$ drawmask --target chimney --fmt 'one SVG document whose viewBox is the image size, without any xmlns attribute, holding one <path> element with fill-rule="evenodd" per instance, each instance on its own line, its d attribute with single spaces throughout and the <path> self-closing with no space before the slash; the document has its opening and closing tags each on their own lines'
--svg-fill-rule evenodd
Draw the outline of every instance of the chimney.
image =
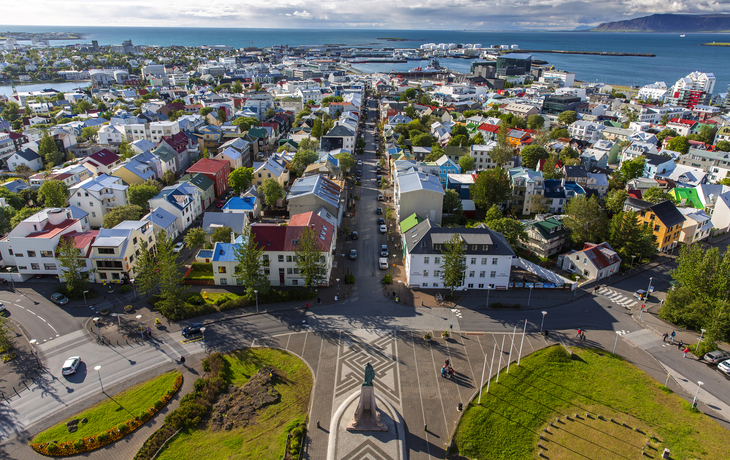
<svg viewBox="0 0 730 460">
<path fill-rule="evenodd" d="M 235 242 L 235 233 L 233 232 L 231 232 L 231 244 L 234 244 Z"/>
<path fill-rule="evenodd" d="M 564 189 L 566 182 L 565 178 L 562 178 L 561 181 L 561 185 Z"/>
</svg>

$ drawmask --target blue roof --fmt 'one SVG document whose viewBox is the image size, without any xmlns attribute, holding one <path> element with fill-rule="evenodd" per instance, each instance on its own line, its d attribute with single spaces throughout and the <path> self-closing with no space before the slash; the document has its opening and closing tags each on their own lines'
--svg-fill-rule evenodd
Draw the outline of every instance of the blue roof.
<svg viewBox="0 0 730 460">
<path fill-rule="evenodd" d="M 225 243 L 217 242 L 214 247 L 213 252 L 213 261 L 220 262 L 232 262 L 237 261 L 235 254 L 235 250 L 238 246 L 238 244 Z"/>
<path fill-rule="evenodd" d="M 209 250 L 203 249 L 199 251 L 196 257 L 200 258 L 204 258 L 208 259 L 212 258 L 214 250 Z"/>
<path fill-rule="evenodd" d="M 161 207 L 157 207 L 151 211 L 148 215 L 143 218 L 162 228 L 163 229 L 167 229 L 176 220 L 175 216 Z"/>
<path fill-rule="evenodd" d="M 247 197 L 239 198 L 241 197 L 233 197 L 223 206 L 223 210 L 238 210 L 253 211 L 255 204 L 256 197 Z"/>
</svg>

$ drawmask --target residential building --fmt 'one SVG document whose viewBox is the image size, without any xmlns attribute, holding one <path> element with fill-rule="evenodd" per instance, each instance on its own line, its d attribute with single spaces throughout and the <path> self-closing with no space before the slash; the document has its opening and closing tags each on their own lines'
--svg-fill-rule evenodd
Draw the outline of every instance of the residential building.
<svg viewBox="0 0 730 460">
<path fill-rule="evenodd" d="M 242 234 L 246 226 L 249 222 L 248 217 L 245 213 L 233 213 L 207 212 L 203 215 L 202 229 L 206 232 L 206 238 L 209 243 L 213 233 L 220 228 L 230 228 L 232 232 L 238 235 Z"/>
<path fill-rule="evenodd" d="M 111 175 L 114 169 L 120 165 L 121 165 L 122 161 L 118 155 L 106 149 L 103 149 L 88 156 L 82 160 L 81 164 L 88 169 L 94 176 L 102 174 Z"/>
<path fill-rule="evenodd" d="M 254 172 L 254 177 L 253 181 L 257 187 L 262 185 L 265 180 L 271 178 L 277 181 L 282 187 L 286 188 L 290 179 L 290 175 L 285 162 L 280 157 L 272 156 L 260 165 Z"/>
<path fill-rule="evenodd" d="M 639 225 L 649 226 L 652 230 L 656 238 L 656 244 L 659 251 L 665 253 L 669 252 L 677 246 L 682 228 L 686 219 L 671 201 L 666 201 L 656 204 L 628 197 L 624 205 L 624 211 L 632 211 L 636 213 Z"/>
<path fill-rule="evenodd" d="M 512 114 L 520 117 L 526 119 L 531 115 L 535 115 L 539 114 L 539 109 L 533 105 L 525 104 L 514 103 L 510 103 L 500 111 L 504 113 Z"/>
<path fill-rule="evenodd" d="M 449 241 L 456 235 L 463 245 L 465 252 L 465 269 L 463 273 L 463 282 L 455 290 L 476 289 L 492 289 L 507 290 L 509 285 L 512 260 L 515 255 L 509 244 L 501 234 L 492 230 L 481 224 L 474 228 L 443 228 L 427 218 L 400 236 L 404 250 L 404 265 L 407 287 L 412 288 L 444 288 L 443 275 L 444 252 Z"/>
<path fill-rule="evenodd" d="M 134 279 L 136 274 L 136 265 L 141 253 L 141 243 L 145 241 L 150 249 L 156 245 L 156 240 L 152 222 L 145 220 L 138 221 L 125 221 L 110 229 L 101 229 L 92 245 L 90 256 L 94 270 L 93 274 L 97 283 L 124 283 Z"/>
<path fill-rule="evenodd" d="M 521 167 L 508 169 L 508 173 L 512 182 L 512 196 L 510 200 L 510 207 L 514 208 L 521 214 L 526 215 L 540 212 L 545 205 L 544 194 L 544 180 L 541 172 L 535 171 L 528 168 Z"/>
<path fill-rule="evenodd" d="M 399 222 L 414 213 L 427 217 L 433 222 L 440 224 L 442 219 L 442 213 L 444 190 L 437 176 L 414 171 L 396 175 L 394 179 L 394 201 L 397 220 Z"/>
<path fill-rule="evenodd" d="M 448 174 L 447 177 L 446 190 L 453 190 L 457 192 L 462 200 L 468 200 L 471 198 L 470 193 L 470 189 L 474 184 L 477 176 L 474 174 Z"/>
<path fill-rule="evenodd" d="M 475 161 L 475 168 L 478 170 L 495 168 L 500 166 L 490 157 L 490 153 L 497 145 L 497 141 L 488 141 L 483 145 L 475 144 L 470 147 L 470 155 Z M 514 157 L 503 167 L 514 167 L 515 163 L 515 157 Z"/>
<path fill-rule="evenodd" d="M 297 179 L 292 185 L 287 195 L 286 199 L 288 203 L 287 207 L 289 211 L 290 215 L 301 214 L 314 211 L 317 212 L 322 206 L 333 216 L 337 216 L 337 225 L 340 224 L 344 207 L 341 202 L 344 198 L 342 191 L 342 187 L 336 183 L 322 176 L 317 175 L 304 177 Z"/>
<path fill-rule="evenodd" d="M 169 212 L 177 218 L 176 229 L 181 232 L 190 226 L 195 219 L 202 214 L 202 199 L 200 190 L 187 182 L 183 182 L 163 188 L 158 195 L 149 200 L 150 210 L 159 207 Z M 173 238 L 177 237 L 177 234 L 168 236 Z"/>
<path fill-rule="evenodd" d="M 354 151 L 356 131 L 344 125 L 336 125 L 326 134 L 322 136 L 320 143 L 320 148 L 325 151 L 329 151 L 339 149 L 343 149 L 351 151 Z"/>
<path fill-rule="evenodd" d="M 201 173 L 196 174 L 188 174 L 181 177 L 179 182 L 186 182 L 198 189 L 200 192 L 202 209 L 206 209 L 216 200 L 215 189 L 215 185 L 213 181 Z"/>
<path fill-rule="evenodd" d="M 69 190 L 69 203 L 79 208 L 88 213 L 89 222 L 92 228 L 101 228 L 104 216 L 118 206 L 123 206 L 129 204 L 127 193 L 128 186 L 124 184 L 121 178 L 102 174 L 98 176 L 91 177 L 73 186 Z"/>
<path fill-rule="evenodd" d="M 539 217 L 536 221 L 531 221 L 524 226 L 528 236 L 527 241 L 518 240 L 518 245 L 529 254 L 542 258 L 550 258 L 562 251 L 567 241 L 568 232 L 564 227 L 562 222 L 554 217 L 543 219 Z"/>
<path fill-rule="evenodd" d="M 181 230 L 177 226 L 177 217 L 173 214 L 160 207 L 155 207 L 146 215 L 142 219 L 151 222 L 153 226 L 153 231 L 156 238 L 157 238 L 161 231 L 164 231 L 166 236 L 178 235 Z"/>
<path fill-rule="evenodd" d="M 214 182 L 215 192 L 216 197 L 223 195 L 226 191 L 228 187 L 228 178 L 230 171 L 230 165 L 228 161 L 223 160 L 209 159 L 203 158 L 187 169 L 187 174 L 192 174 L 199 173 L 204 175 Z"/>
<path fill-rule="evenodd" d="M 544 181 L 544 197 L 546 198 L 545 203 L 548 209 L 548 212 L 554 214 L 562 214 L 568 201 L 576 195 L 585 194 L 585 189 L 574 182 L 569 182 L 564 179 L 560 180 L 550 179 Z"/>
<path fill-rule="evenodd" d="M 588 177 L 585 187 L 586 191 L 595 191 L 599 197 L 603 197 L 607 195 L 609 186 L 608 177 L 605 173 L 588 173 Z"/>
<path fill-rule="evenodd" d="M 567 128 L 571 138 L 588 141 L 594 143 L 600 139 L 601 131 L 607 128 L 605 125 L 598 123 L 581 120 L 577 120 Z"/>
<path fill-rule="evenodd" d="M 7 157 L 6 159 L 9 171 L 15 171 L 20 166 L 25 166 L 34 171 L 38 171 L 44 168 L 43 167 L 42 158 L 34 151 L 29 148 L 16 152 Z"/>
<path fill-rule="evenodd" d="M 671 180 L 675 182 L 676 187 L 695 187 L 699 185 L 708 183 L 708 174 L 703 169 L 682 165 L 676 165 L 676 166 L 669 174 L 661 176 L 657 175 L 657 179 Z"/>
<path fill-rule="evenodd" d="M 730 153 L 721 151 L 710 151 L 693 148 L 690 148 L 688 153 L 679 157 L 678 164 L 688 166 L 695 168 L 700 168 L 707 172 L 711 172 L 713 167 L 726 168 L 730 168 Z"/>
<path fill-rule="evenodd" d="M 598 280 L 609 277 L 619 271 L 621 259 L 608 242 L 597 244 L 586 242 L 583 249 L 579 251 L 571 251 L 560 256 L 558 260 L 558 266 L 564 270 L 578 274 L 590 281 L 594 280 Z"/>
<path fill-rule="evenodd" d="M 242 213 L 247 214 L 249 222 L 261 216 L 261 199 L 256 196 L 244 196 L 242 197 L 232 197 L 222 208 L 223 213 Z"/>
<path fill-rule="evenodd" d="M 713 226 L 710 216 L 703 210 L 691 208 L 677 208 L 683 214 L 686 219 L 683 224 L 679 239 L 680 242 L 686 245 L 689 245 L 707 238 L 712 234 Z"/>
</svg>

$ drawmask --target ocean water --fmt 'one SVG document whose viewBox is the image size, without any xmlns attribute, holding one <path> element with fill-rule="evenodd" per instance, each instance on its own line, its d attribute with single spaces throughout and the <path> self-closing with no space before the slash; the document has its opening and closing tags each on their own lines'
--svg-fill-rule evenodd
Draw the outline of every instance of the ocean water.
<svg viewBox="0 0 730 460">
<path fill-rule="evenodd" d="M 404 30 L 320 29 L 316 30 L 292 29 L 166 28 L 119 27 L 78 27 L 22 26 L 0 25 L 0 31 L 21 31 L 32 32 L 55 31 L 71 31 L 86 34 L 82 40 L 54 41 L 54 44 L 86 43 L 97 39 L 101 45 L 118 44 L 130 38 L 134 44 L 163 46 L 174 45 L 196 46 L 205 45 L 226 45 L 238 48 L 250 46 L 262 47 L 280 44 L 314 46 L 328 44 L 377 47 L 416 48 L 425 43 L 479 43 L 483 45 L 516 44 L 522 49 L 535 49 L 653 53 L 657 57 L 625 57 L 578 55 L 534 54 L 534 58 L 546 61 L 559 69 L 574 72 L 578 80 L 623 85 L 642 85 L 659 81 L 672 85 L 678 79 L 695 70 L 714 73 L 717 79 L 715 93 L 724 93 L 730 83 L 730 47 L 704 47 L 698 45 L 709 42 L 730 42 L 730 34 L 688 34 L 683 38 L 678 34 L 660 34 L 573 32 Z M 423 63 L 413 61 L 406 64 L 379 64 L 357 65 L 359 69 L 369 72 L 378 71 L 407 70 Z M 459 71 L 468 71 L 472 60 L 444 59 L 441 64 Z M 382 37 L 404 38 L 408 41 L 389 42 Z"/>
</svg>

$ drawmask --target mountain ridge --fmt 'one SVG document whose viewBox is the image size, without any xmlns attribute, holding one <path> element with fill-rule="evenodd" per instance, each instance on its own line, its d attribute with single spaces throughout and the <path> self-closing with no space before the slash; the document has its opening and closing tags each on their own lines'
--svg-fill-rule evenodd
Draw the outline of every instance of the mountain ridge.
<svg viewBox="0 0 730 460">
<path fill-rule="evenodd" d="M 656 14 L 648 16 L 626 20 L 603 23 L 590 30 L 592 31 L 611 32 L 661 32 L 670 33 L 725 32 L 730 31 L 730 14 L 708 14 L 704 15 L 682 14 Z"/>
</svg>

